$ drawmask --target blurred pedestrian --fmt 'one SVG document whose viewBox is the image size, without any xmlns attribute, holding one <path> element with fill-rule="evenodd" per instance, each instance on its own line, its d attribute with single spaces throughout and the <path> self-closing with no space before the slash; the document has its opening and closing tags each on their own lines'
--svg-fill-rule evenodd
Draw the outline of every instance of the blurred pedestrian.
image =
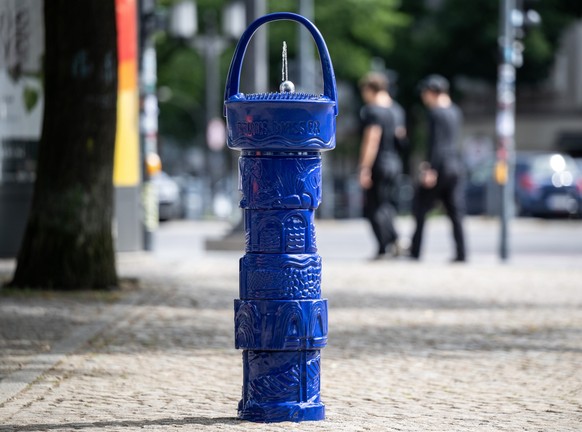
<svg viewBox="0 0 582 432">
<path fill-rule="evenodd" d="M 369 73 L 360 80 L 360 87 L 362 98 L 365 104 L 361 110 L 362 136 L 359 160 L 359 182 L 364 191 L 364 200 L 363 213 L 370 223 L 378 244 L 377 254 L 374 259 L 398 255 L 398 235 L 393 222 L 397 212 L 397 199 L 396 195 L 399 178 L 402 172 L 402 161 L 400 154 L 406 142 L 405 114 L 401 106 L 388 93 L 388 80 L 384 74 L 376 73 Z"/>
<path fill-rule="evenodd" d="M 462 162 L 458 146 L 458 142 L 462 124 L 462 114 L 460 108 L 452 102 L 449 93 L 449 83 L 447 79 L 439 75 L 429 75 L 420 84 L 421 98 L 428 111 L 428 138 L 426 159 L 420 164 L 418 182 L 413 203 L 413 212 L 416 222 L 416 227 L 411 243 L 410 256 L 417 260 L 420 256 L 423 230 L 427 214 L 435 205 L 438 199 L 442 202 L 446 212 L 452 223 L 453 235 L 456 248 L 452 262 L 465 262 L 466 254 L 462 221 L 464 210 L 464 205 L 462 185 Z"/>
</svg>

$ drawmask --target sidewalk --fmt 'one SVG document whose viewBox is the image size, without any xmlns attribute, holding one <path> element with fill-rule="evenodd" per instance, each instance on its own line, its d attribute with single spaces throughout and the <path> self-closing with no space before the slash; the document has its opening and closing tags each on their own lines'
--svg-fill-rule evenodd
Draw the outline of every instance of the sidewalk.
<svg viewBox="0 0 582 432">
<path fill-rule="evenodd" d="M 260 425 L 235 420 L 242 379 L 241 353 L 234 349 L 232 300 L 238 296 L 238 253 L 206 253 L 200 248 L 205 235 L 222 232 L 216 225 L 166 225 L 156 254 L 120 254 L 118 267 L 122 277 L 140 277 L 139 290 L 128 286 L 119 295 L 63 294 L 0 295 L 0 431 L 121 431 L 154 430 L 209 431 L 239 430 L 268 431 L 474 431 L 579 431 L 582 417 L 582 265 L 577 265 L 577 250 L 567 249 L 559 262 L 559 249 L 547 256 L 537 253 L 532 261 L 521 258 L 510 264 L 499 264 L 485 245 L 489 234 L 486 221 L 469 223 L 475 253 L 467 265 L 447 265 L 448 244 L 441 245 L 440 225 L 446 233 L 446 224 L 436 221 L 424 262 L 366 262 L 369 241 L 363 223 L 319 223 L 317 230 L 320 253 L 324 258 L 323 293 L 329 300 L 329 344 L 322 354 L 322 396 L 327 408 L 327 421 Z M 528 241 L 537 224 L 514 227 L 525 236 L 515 247 L 533 248 Z M 0 279 L 8 277 L 15 263 L 0 260 Z M 573 231 L 566 226 L 564 236 Z"/>
</svg>

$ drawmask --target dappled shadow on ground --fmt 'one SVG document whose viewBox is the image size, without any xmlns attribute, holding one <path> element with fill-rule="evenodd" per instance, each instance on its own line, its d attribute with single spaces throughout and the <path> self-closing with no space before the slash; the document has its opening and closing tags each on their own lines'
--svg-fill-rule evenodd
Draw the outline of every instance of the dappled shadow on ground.
<svg viewBox="0 0 582 432">
<path fill-rule="evenodd" d="M 506 329 L 490 327 L 485 323 L 481 325 L 396 325 L 378 326 L 373 328 L 355 325 L 350 329 L 343 328 L 331 330 L 328 347 L 339 353 L 350 353 L 349 357 L 372 355 L 399 354 L 416 356 L 457 354 L 483 352 L 507 352 L 514 351 L 572 353 L 582 354 L 582 329 L 553 326 L 542 326 L 538 328 L 528 328 Z"/>
<path fill-rule="evenodd" d="M 140 420 L 118 420 L 90 422 L 50 423 L 23 425 L 9 425 L 0 426 L 0 432 L 16 431 L 31 432 L 53 430 L 80 430 L 85 429 L 118 428 L 131 428 L 136 427 L 143 428 L 151 426 L 165 426 L 172 427 L 193 425 L 208 426 L 219 424 L 224 426 L 239 424 L 241 421 L 233 417 L 183 417 L 171 418 L 167 418 Z"/>
<path fill-rule="evenodd" d="M 441 354 L 445 352 L 506 351 L 514 350 L 581 353 L 582 329 L 577 305 L 557 302 L 509 301 L 499 302 L 494 300 L 433 294 L 411 294 L 368 292 L 363 295 L 344 289 L 334 289 L 328 294 L 330 319 L 329 352 L 348 353 L 350 357 L 393 352 L 409 355 Z M 141 352 L 185 353 L 203 350 L 234 350 L 233 299 L 237 297 L 237 289 L 224 283 L 211 285 L 205 281 L 161 276 L 147 281 L 141 289 L 143 294 L 136 303 L 127 306 L 127 313 L 123 318 L 132 325 L 112 323 L 106 333 L 86 343 L 82 351 L 115 354 L 131 354 Z M 60 294 L 53 297 L 38 294 L 27 297 L 0 297 L 0 358 L 48 351 L 55 340 L 66 336 L 74 328 L 86 323 L 108 304 L 101 299 L 71 297 Z M 3 362 L 0 377 L 16 365 Z M 562 315 L 573 315 L 574 322 L 559 320 Z"/>
<path fill-rule="evenodd" d="M 363 301 L 361 297 L 349 295 L 345 292 L 334 292 L 330 298 L 329 349 L 355 357 L 393 352 L 413 356 L 424 356 L 428 351 L 437 356 L 447 352 L 509 351 L 513 350 L 582 353 L 582 327 L 575 324 L 582 319 L 573 306 L 540 304 L 526 302 L 498 303 L 442 296 L 375 295 Z M 169 302 L 145 307 L 141 314 L 148 319 L 138 319 L 139 325 L 127 329 L 123 328 L 109 335 L 107 352 L 123 354 L 142 352 L 184 353 L 208 350 L 234 350 L 234 327 L 232 306 L 222 309 L 207 309 L 191 305 L 189 292 L 180 292 Z M 578 315 L 577 322 L 564 321 L 559 318 L 565 314 Z"/>
<path fill-rule="evenodd" d="M 123 299 L 128 293 L 132 293 L 136 287 L 127 285 L 123 289 L 113 292 L 109 291 L 105 292 L 84 290 L 80 291 L 63 291 L 5 288 L 0 289 L 0 380 L 13 372 L 22 368 L 32 356 L 48 353 L 59 354 L 53 346 L 66 339 L 75 331 L 85 325 L 94 323 L 106 308 Z M 28 365 L 28 369 L 33 369 L 35 365 Z"/>
<path fill-rule="evenodd" d="M 510 310 L 522 308 L 531 309 L 553 309 L 557 307 L 569 309 L 578 309 L 580 305 L 548 302 L 542 303 L 536 303 L 525 300 L 521 301 L 505 301 L 479 300 L 462 297 L 435 295 L 404 295 L 369 293 L 363 295 L 345 290 L 341 291 L 335 290 L 327 296 L 330 309 L 383 309 L 392 310 L 396 309 L 435 310 Z"/>
<path fill-rule="evenodd" d="M 13 298 L 2 296 L 0 300 L 0 379 L 9 373 L 19 369 L 27 356 L 50 352 L 52 345 L 66 337 L 77 327 L 87 323 L 87 319 L 97 312 L 91 306 L 83 305 L 65 305 L 62 300 L 37 297 L 23 299 L 19 297 Z"/>
</svg>

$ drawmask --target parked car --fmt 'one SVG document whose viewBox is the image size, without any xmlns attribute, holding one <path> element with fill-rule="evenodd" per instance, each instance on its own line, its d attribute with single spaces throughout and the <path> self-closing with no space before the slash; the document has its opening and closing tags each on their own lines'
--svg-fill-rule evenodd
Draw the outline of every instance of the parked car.
<svg viewBox="0 0 582 432">
<path fill-rule="evenodd" d="M 546 217 L 555 216 L 582 216 L 582 169 L 573 158 L 563 154 L 543 153 L 517 153 L 514 182 L 515 186 L 515 214 L 526 216 L 531 215 Z M 474 167 L 468 172 L 465 188 L 465 196 L 467 213 L 475 215 L 481 214 L 498 215 L 500 210 L 501 189 L 493 179 L 494 165 L 494 160 L 488 160 Z"/>
<path fill-rule="evenodd" d="M 582 173 L 573 158 L 565 154 L 554 153 L 550 154 L 519 154 L 516 160 L 515 183 L 515 199 L 518 214 L 523 215 L 550 216 L 582 216 Z"/>
<path fill-rule="evenodd" d="M 165 172 L 161 171 L 152 177 L 152 182 L 157 194 L 159 218 L 160 221 L 165 221 L 181 217 L 182 211 L 180 188 L 177 182 Z"/>
</svg>

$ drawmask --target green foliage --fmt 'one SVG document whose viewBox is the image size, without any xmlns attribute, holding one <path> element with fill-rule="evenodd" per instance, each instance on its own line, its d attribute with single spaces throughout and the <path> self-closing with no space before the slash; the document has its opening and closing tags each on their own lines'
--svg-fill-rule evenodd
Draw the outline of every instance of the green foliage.
<svg viewBox="0 0 582 432">
<path fill-rule="evenodd" d="M 372 58 L 377 57 L 385 58 L 395 47 L 394 33 L 396 29 L 405 28 L 411 20 L 406 14 L 396 11 L 400 2 L 396 0 L 345 0 L 339 1 L 327 0 L 315 2 L 315 16 L 314 21 L 324 37 L 332 58 L 337 78 L 355 82 L 370 69 Z M 281 22 L 269 28 L 270 53 L 273 70 L 277 70 L 281 51 L 281 44 L 284 39 L 288 42 L 290 57 L 295 57 L 298 46 L 297 36 L 297 24 Z M 297 1 L 270 1 L 270 12 L 279 11 L 287 11 L 298 12 Z"/>
<path fill-rule="evenodd" d="M 190 41 L 178 40 L 165 32 L 161 32 L 156 35 L 156 45 L 158 66 L 157 85 L 158 89 L 163 88 L 166 96 L 159 101 L 159 133 L 161 137 L 171 137 L 184 146 L 199 145 L 203 144 L 199 138 L 204 132 L 205 118 L 204 104 L 205 92 L 205 69 L 204 60 L 197 50 L 192 47 Z M 203 35 L 206 30 L 205 18 L 208 12 L 214 12 L 220 19 L 220 11 L 226 0 L 196 0 L 199 25 L 198 32 Z M 226 67 L 232 56 L 232 50 L 227 50 L 222 57 L 221 62 L 222 76 L 226 76 Z M 158 0 L 158 7 L 167 11 L 177 0 Z"/>
<path fill-rule="evenodd" d="M 201 107 L 204 95 L 204 64 L 198 53 L 186 44 L 180 41 L 173 40 L 164 34 L 158 41 L 158 88 L 169 90 L 166 100 L 162 99 L 160 105 L 159 131 L 162 136 L 171 136 L 186 143 L 191 142 L 204 125 L 204 113 Z"/>
<path fill-rule="evenodd" d="M 324 36 L 333 61 L 336 77 L 356 85 L 357 80 L 370 69 L 373 57 L 386 60 L 386 67 L 398 73 L 398 98 L 414 117 L 413 106 L 419 104 L 417 82 L 429 73 L 440 73 L 450 78 L 462 76 L 494 82 L 497 77 L 499 0 L 443 0 L 438 7 L 429 7 L 431 3 L 424 0 L 319 0 L 314 2 L 316 24 Z M 192 48 L 165 35 L 158 39 L 158 86 L 166 86 L 172 89 L 172 99 L 161 104 L 160 131 L 190 142 L 202 132 L 205 81 L 203 60 Z M 535 7 L 542 16 L 542 25 L 528 31 L 525 37 L 524 66 L 518 71 L 519 83 L 538 83 L 548 77 L 562 30 L 575 19 L 582 17 L 582 0 L 544 0 L 536 3 Z M 276 88 L 281 70 L 280 60 L 282 40 L 288 42 L 290 63 L 297 56 L 298 42 L 298 25 L 291 22 L 278 22 L 269 25 L 270 88 Z M 197 0 L 200 31 L 204 32 L 204 15 L 209 9 L 218 13 L 227 0 Z M 268 0 L 268 12 L 283 11 L 298 12 L 299 4 L 298 0 Z M 225 53 L 221 61 L 221 73 L 224 80 L 232 54 L 232 48 Z M 167 7 L 177 0 L 159 0 L 161 7 Z"/>
<path fill-rule="evenodd" d="M 398 11 L 412 17 L 409 27 L 397 29 L 395 35 L 396 47 L 387 57 L 387 66 L 397 71 L 399 76 L 397 97 L 407 110 L 410 124 L 419 125 L 423 118 L 417 87 L 418 82 L 429 73 L 439 73 L 451 79 L 455 93 L 454 78 L 461 76 L 487 81 L 494 84 L 497 78 L 500 0 L 443 0 L 439 6 L 429 8 L 425 0 L 404 0 Z M 540 83 L 549 76 L 562 31 L 575 19 L 582 17 L 582 3 L 578 0 L 546 0 L 531 3 L 540 14 L 542 19 L 541 26 L 527 29 L 524 38 L 524 64 L 518 71 L 518 85 L 530 85 Z M 408 127 L 414 146 L 418 149 L 424 141 L 419 134 L 422 128 Z"/>
<path fill-rule="evenodd" d="M 402 3 L 401 11 L 414 17 L 410 27 L 396 33 L 397 47 L 389 58 L 390 62 L 401 74 L 401 86 L 404 91 L 404 99 L 411 103 L 414 93 L 415 83 L 428 73 L 440 73 L 450 78 L 460 75 L 495 82 L 497 75 L 498 53 L 498 29 L 500 2 L 496 0 L 444 0 L 441 6 L 435 9 L 426 8 L 424 0 L 410 0 Z M 577 17 L 582 16 L 582 2 L 575 0 L 547 0 L 531 3 L 542 17 L 541 27 L 527 29 L 524 41 L 524 65 L 519 71 L 519 83 L 537 83 L 547 78 L 550 70 L 561 33 L 565 27 Z"/>
<path fill-rule="evenodd" d="M 582 3 L 578 0 L 545 0 L 532 3 L 535 9 L 540 13 L 542 20 L 541 25 L 528 31 L 525 38 L 524 64 L 518 73 L 518 78 L 520 82 L 529 84 L 538 83 L 547 78 L 553 65 L 554 55 L 559 43 L 563 31 L 576 19 L 582 18 Z"/>
<path fill-rule="evenodd" d="M 337 78 L 355 82 L 369 70 L 372 57 L 385 58 L 396 48 L 395 29 L 405 28 L 411 20 L 407 14 L 396 10 L 400 3 L 396 0 L 324 0 L 315 2 L 315 22 L 324 36 L 332 57 Z M 156 45 L 158 53 L 158 88 L 165 87 L 171 89 L 171 97 L 166 101 L 160 101 L 160 136 L 171 136 L 187 145 L 193 142 L 203 133 L 204 121 L 204 101 L 205 81 L 203 60 L 197 52 L 184 41 L 178 41 L 164 33 L 157 36 Z M 296 57 L 299 44 L 297 39 L 298 27 L 296 23 L 282 21 L 268 25 L 271 88 L 277 88 L 281 66 L 280 62 L 282 41 L 288 41 L 290 62 Z M 225 0 L 197 0 L 199 31 L 204 34 L 204 16 L 209 9 L 217 12 L 218 18 Z M 298 2 L 294 0 L 272 0 L 268 2 L 269 12 L 280 11 L 298 12 Z M 221 78 L 225 79 L 235 42 L 231 48 L 225 52 L 221 60 Z M 162 8 L 168 8 L 178 0 L 162 0 L 157 3 Z"/>
<path fill-rule="evenodd" d="M 399 2 L 394 0 L 345 0 L 340 2 L 336 1 L 321 2 L 316 5 L 316 23 L 324 35 L 333 60 L 336 71 L 336 76 L 341 79 L 356 81 L 370 69 L 372 58 L 376 57 L 385 58 L 396 48 L 395 31 L 407 28 L 410 22 L 409 16 L 396 10 Z"/>
</svg>

